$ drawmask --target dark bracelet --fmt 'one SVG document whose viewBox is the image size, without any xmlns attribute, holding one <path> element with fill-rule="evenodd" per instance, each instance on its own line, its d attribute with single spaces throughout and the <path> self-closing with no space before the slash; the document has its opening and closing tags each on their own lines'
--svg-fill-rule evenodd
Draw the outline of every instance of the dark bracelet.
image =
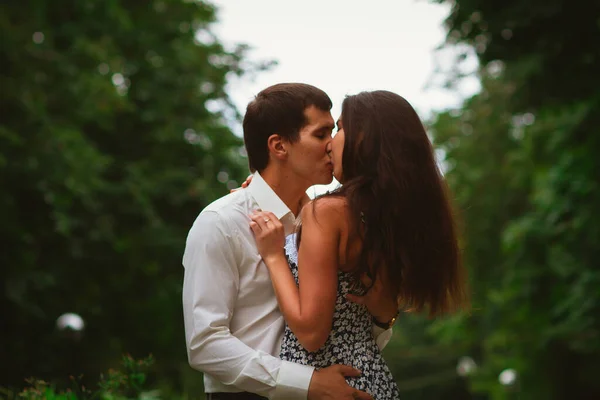
<svg viewBox="0 0 600 400">
<path fill-rule="evenodd" d="M 372 317 L 372 320 L 375 325 L 383 329 L 387 330 L 391 328 L 393 326 L 397 319 L 400 313 L 400 311 L 398 311 L 395 316 L 386 323 L 382 323 L 378 321 L 375 317 Z"/>
</svg>

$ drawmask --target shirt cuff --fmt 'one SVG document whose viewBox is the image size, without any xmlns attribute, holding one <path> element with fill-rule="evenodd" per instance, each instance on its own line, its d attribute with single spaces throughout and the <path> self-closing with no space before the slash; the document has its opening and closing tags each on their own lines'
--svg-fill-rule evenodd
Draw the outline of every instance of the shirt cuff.
<svg viewBox="0 0 600 400">
<path fill-rule="evenodd" d="M 270 400 L 307 400 L 308 390 L 314 369 L 314 367 L 299 364 L 286 361 L 282 361 L 280 368 L 274 393 Z"/>
<path fill-rule="evenodd" d="M 380 350 L 380 351 L 384 349 L 391 339 L 393 332 L 392 328 L 386 330 L 373 324 L 372 332 L 375 339 L 376 343 Z"/>
</svg>

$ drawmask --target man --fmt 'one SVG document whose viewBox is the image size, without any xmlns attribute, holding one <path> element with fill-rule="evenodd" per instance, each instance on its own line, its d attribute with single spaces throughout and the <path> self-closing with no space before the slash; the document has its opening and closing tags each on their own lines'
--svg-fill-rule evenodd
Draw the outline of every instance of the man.
<svg viewBox="0 0 600 400">
<path fill-rule="evenodd" d="M 330 113 L 331 101 L 323 91 L 307 84 L 279 84 L 261 91 L 248 106 L 243 125 L 245 142 L 251 171 L 256 171 L 248 187 L 230 194 L 214 202 L 201 212 L 190 231 L 183 260 L 185 271 L 183 293 L 184 318 L 189 362 L 192 367 L 204 372 L 205 389 L 209 399 L 258 399 L 266 397 L 273 399 L 371 399 L 369 395 L 347 386 L 344 376 L 357 376 L 360 372 L 349 367 L 337 365 L 317 371 L 311 367 L 280 360 L 278 354 L 284 327 L 284 320 L 279 310 L 267 269 L 258 252 L 249 224 L 249 214 L 258 209 L 273 212 L 283 224 L 287 235 L 292 232 L 309 187 L 316 184 L 329 184 L 332 179 L 332 166 L 326 150 L 335 124 Z M 372 297 L 358 300 L 365 302 L 369 310 L 378 309 L 380 315 L 394 316 L 396 311 L 394 301 L 374 293 Z M 379 342 L 388 343 L 390 331 L 374 330 Z"/>
</svg>

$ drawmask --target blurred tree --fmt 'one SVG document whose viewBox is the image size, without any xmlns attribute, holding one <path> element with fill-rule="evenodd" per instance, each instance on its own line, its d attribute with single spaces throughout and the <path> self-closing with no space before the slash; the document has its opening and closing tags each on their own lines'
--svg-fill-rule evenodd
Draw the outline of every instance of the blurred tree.
<svg viewBox="0 0 600 400">
<path fill-rule="evenodd" d="M 497 398 L 505 398 L 507 392 L 498 381 L 498 375 L 504 368 L 515 368 L 519 378 L 511 390 L 519 391 L 522 399 L 600 398 L 600 383 L 593 374 L 600 366 L 600 270 L 598 266 L 600 244 L 600 135 L 600 75 L 596 72 L 600 57 L 600 34 L 600 3 L 556 0 L 548 2 L 493 2 L 458 0 L 452 2 L 452 11 L 448 20 L 448 44 L 465 43 L 474 47 L 483 68 L 481 93 L 466 101 L 462 108 L 438 114 L 432 125 L 435 140 L 446 152 L 447 176 L 466 219 L 466 255 L 471 274 L 475 305 L 474 317 L 432 327 L 449 342 L 470 341 L 473 353 L 482 367 L 473 381 L 473 388 Z"/>
<path fill-rule="evenodd" d="M 436 331 L 431 329 L 431 321 L 425 316 L 411 313 L 401 314 L 400 319 L 394 328 L 394 339 L 385 347 L 383 354 L 398 384 L 401 398 L 405 400 L 423 400 L 427 399 L 446 400 L 469 400 L 474 399 L 469 392 L 467 382 L 457 374 L 457 365 L 459 358 L 465 354 L 469 349 L 468 341 L 464 340 L 460 343 L 454 342 L 450 344 L 440 341 Z M 449 321 L 439 322 L 445 325 Z"/>
<path fill-rule="evenodd" d="M 466 43 L 474 47 L 483 66 L 498 59 L 506 65 L 505 77 L 516 87 L 513 106 L 520 109 L 536 109 L 543 106 L 553 105 L 557 106 L 582 100 L 598 99 L 600 83 L 597 67 L 600 62 L 600 19 L 600 2 L 583 0 L 535 0 L 531 1 L 513 0 L 498 1 L 472 0 L 433 0 L 439 3 L 451 4 L 451 11 L 446 23 L 448 31 L 447 44 Z"/>
<path fill-rule="evenodd" d="M 212 33 L 210 24 L 216 19 L 214 7 L 202 1 L 65 1 L 27 0 L 2 2 L 0 6 L 2 117 L 0 128 L 0 237 L 2 241 L 1 296 L 0 385 L 22 385 L 24 377 L 67 378 L 69 373 L 84 373 L 95 382 L 100 372 L 117 363 L 125 351 L 139 357 L 154 353 L 160 375 L 176 381 L 187 366 L 180 302 L 182 275 L 181 258 L 187 232 L 198 212 L 211 201 L 239 184 L 247 173 L 241 140 L 230 131 L 225 120 L 239 117 L 224 90 L 230 74 L 239 74 L 262 68 L 246 62 L 244 45 L 228 51 Z M 66 311 L 81 315 L 86 325 L 82 336 L 68 335 L 55 329 L 56 318 Z"/>
</svg>

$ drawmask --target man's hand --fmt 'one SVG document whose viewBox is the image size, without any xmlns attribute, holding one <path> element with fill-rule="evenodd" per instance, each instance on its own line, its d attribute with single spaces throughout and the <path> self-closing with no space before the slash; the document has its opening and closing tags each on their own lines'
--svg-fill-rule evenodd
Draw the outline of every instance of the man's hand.
<svg viewBox="0 0 600 400">
<path fill-rule="evenodd" d="M 372 396 L 362 391 L 353 388 L 348 385 L 345 379 L 346 376 L 354 377 L 360 375 L 360 371 L 345 365 L 334 365 L 323 369 L 317 370 L 313 373 L 308 391 L 308 400 L 325 400 L 329 399 L 344 400 L 352 400 L 356 399 L 367 400 L 373 400 Z"/>
<path fill-rule="evenodd" d="M 380 268 L 373 286 L 369 290 L 364 296 L 358 296 L 347 293 L 347 299 L 358 304 L 365 305 L 372 316 L 378 321 L 382 323 L 386 323 L 396 316 L 399 306 L 397 296 L 397 289 L 393 287 L 389 278 L 386 268 Z M 363 284 L 367 287 L 371 286 L 371 281 L 365 274 L 361 279 Z"/>
</svg>

